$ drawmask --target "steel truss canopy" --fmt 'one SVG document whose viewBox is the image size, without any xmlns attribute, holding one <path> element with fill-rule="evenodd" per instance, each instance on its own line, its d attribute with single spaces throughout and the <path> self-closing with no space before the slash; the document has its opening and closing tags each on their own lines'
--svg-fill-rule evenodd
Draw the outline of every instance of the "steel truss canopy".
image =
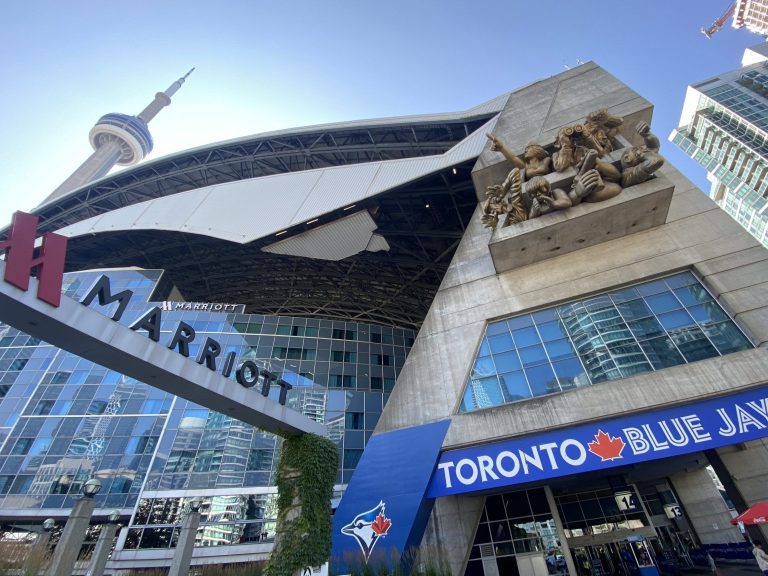
<svg viewBox="0 0 768 576">
<path fill-rule="evenodd" d="M 269 133 L 194 149 L 129 168 L 80 188 L 37 208 L 40 233 L 55 231 L 70 236 L 67 260 L 67 270 L 131 266 L 164 270 L 186 300 L 243 303 L 249 313 L 329 318 L 419 328 L 477 203 L 470 172 L 485 143 L 485 137 L 508 98 L 508 93 L 465 112 L 345 123 Z M 348 215 L 365 211 L 373 222 L 377 247 L 337 260 L 263 251 L 277 242 L 307 234 L 319 226 L 337 225 Z M 220 222 L 205 230 L 184 220 L 180 207 L 196 205 L 203 197 L 208 203 L 200 216 Z M 251 230 L 241 241 L 232 240 L 241 227 Z M 344 243 L 345 228 L 339 225 L 337 243 Z M 302 209 L 308 216 L 300 221 L 280 215 L 303 216 Z"/>
</svg>

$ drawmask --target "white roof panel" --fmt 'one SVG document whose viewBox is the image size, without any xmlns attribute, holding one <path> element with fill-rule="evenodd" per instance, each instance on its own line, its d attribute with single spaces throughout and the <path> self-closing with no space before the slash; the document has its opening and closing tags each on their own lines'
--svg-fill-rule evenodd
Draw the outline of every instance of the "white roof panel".
<svg viewBox="0 0 768 576">
<path fill-rule="evenodd" d="M 155 229 L 190 232 L 241 243 L 247 243 L 369 197 L 373 196 L 458 163 L 477 157 L 488 143 L 484 133 L 492 131 L 496 121 L 495 117 L 444 154 L 433 156 L 367 163 L 281 174 L 211 186 L 154 199 L 115 210 L 62 229 L 61 233 L 71 236 L 111 231 L 137 229 Z"/>
<path fill-rule="evenodd" d="M 371 184 L 377 172 L 382 169 L 381 162 L 345 166 L 348 170 L 335 169 L 322 169 L 315 185 L 309 193 L 293 219 L 292 224 L 299 224 L 327 212 L 329 207 L 343 207 L 354 203 L 368 196 Z"/>
</svg>

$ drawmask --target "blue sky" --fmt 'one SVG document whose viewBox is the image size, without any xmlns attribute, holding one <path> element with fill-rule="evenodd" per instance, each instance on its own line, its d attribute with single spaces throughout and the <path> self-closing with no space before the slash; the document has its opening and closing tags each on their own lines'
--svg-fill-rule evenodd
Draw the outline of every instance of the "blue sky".
<svg viewBox="0 0 768 576">
<path fill-rule="evenodd" d="M 0 44 L 0 228 L 8 224 L 12 211 L 33 209 L 91 153 L 87 132 L 101 115 L 108 112 L 138 113 L 154 96 L 194 65 L 197 69 L 169 106 L 150 125 L 156 145 L 150 159 L 191 147 L 270 130 L 345 120 L 464 110 L 527 83 L 557 74 L 580 61 L 595 61 L 656 105 L 652 127 L 665 143 L 661 152 L 690 178 L 706 188 L 703 170 L 665 141 L 671 129 L 677 126 L 686 86 L 739 66 L 744 48 L 761 42 L 761 37 L 728 26 L 709 41 L 698 31 L 725 11 L 729 0 L 563 1 L 457 0 L 311 0 L 135 1 L 124 3 L 86 0 L 2 2 L 0 14 L 5 25 Z"/>
</svg>

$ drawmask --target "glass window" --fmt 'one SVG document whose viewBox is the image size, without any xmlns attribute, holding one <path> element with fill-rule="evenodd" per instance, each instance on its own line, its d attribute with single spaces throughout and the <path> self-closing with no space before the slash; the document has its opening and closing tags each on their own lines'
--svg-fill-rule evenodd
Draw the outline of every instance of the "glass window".
<svg viewBox="0 0 768 576">
<path fill-rule="evenodd" d="M 691 272 L 684 272 L 623 289 L 489 324 L 484 335 L 467 384 L 460 411 L 465 412 L 616 379 L 750 348 L 751 343 Z"/>
<path fill-rule="evenodd" d="M 472 371 L 472 378 L 480 378 L 495 374 L 497 370 L 491 357 L 487 357 L 485 358 L 478 358 L 476 361 Z M 505 356 L 516 355 L 515 351 L 504 355 Z"/>
<path fill-rule="evenodd" d="M 700 327 L 721 354 L 725 354 L 742 350 L 750 347 L 748 340 L 732 322 L 723 322 L 716 324 L 712 324 Z"/>
<path fill-rule="evenodd" d="M 653 315 L 652 314 L 651 310 L 643 300 L 639 299 L 620 303 L 617 308 L 626 321 L 643 318 Z"/>
<path fill-rule="evenodd" d="M 568 339 L 560 339 L 562 340 L 557 340 L 546 343 L 545 346 L 549 358 L 553 361 L 574 356 L 575 356 L 575 352 L 571 343 Z"/>
<path fill-rule="evenodd" d="M 488 339 L 489 343 L 491 352 L 498 353 L 510 350 L 514 348 L 514 344 L 511 337 L 510 333 L 500 334 L 501 335 L 491 336 Z"/>
<path fill-rule="evenodd" d="M 520 357 L 524 366 L 534 366 L 547 361 L 546 353 L 542 345 L 539 344 L 534 346 L 530 346 L 525 348 L 519 349 Z"/>
<path fill-rule="evenodd" d="M 690 285 L 673 290 L 675 294 L 685 306 L 693 306 L 700 303 L 711 301 L 712 297 L 702 285 Z"/>
<path fill-rule="evenodd" d="M 520 369 L 521 365 L 520 360 L 516 351 L 512 351 L 503 353 L 492 356 L 494 361 L 490 364 L 491 371 L 483 373 L 486 375 L 493 372 L 495 363 L 495 370 L 501 373 Z M 476 371 L 479 361 L 487 359 L 481 359 L 479 358 L 476 363 L 475 368 Z"/>
<path fill-rule="evenodd" d="M 545 364 L 525 370 L 534 396 L 538 396 L 560 391 L 559 383 L 554 374 L 551 364 Z"/>
<path fill-rule="evenodd" d="M 558 321 L 552 321 L 554 322 L 549 322 L 538 325 L 538 328 L 542 341 L 547 342 L 547 341 L 559 339 L 567 337 L 567 332 L 562 324 Z"/>
<path fill-rule="evenodd" d="M 670 331 L 695 324 L 689 314 L 683 310 L 679 310 L 663 314 L 658 317 L 659 321 L 665 329 L 665 330 Z"/>
<path fill-rule="evenodd" d="M 678 309 L 682 307 L 680 303 L 671 292 L 667 292 L 658 294 L 644 298 L 646 302 L 652 311 L 656 314 Z"/>
<path fill-rule="evenodd" d="M 503 373 L 499 375 L 502 386 L 502 392 L 506 402 L 511 402 L 531 398 L 532 394 L 524 374 L 522 371 L 515 371 L 513 372 Z"/>
<path fill-rule="evenodd" d="M 24 455 L 28 453 L 31 447 L 34 440 L 33 438 L 19 438 L 16 442 L 11 452 L 12 455 Z"/>
<path fill-rule="evenodd" d="M 726 313 L 714 302 L 708 302 L 703 304 L 691 306 L 688 310 L 691 315 L 698 324 L 705 325 L 717 322 L 727 321 L 730 319 Z"/>
<path fill-rule="evenodd" d="M 351 469 L 356 467 L 363 453 L 363 450 L 344 450 L 343 457 L 343 468 Z"/>
<path fill-rule="evenodd" d="M 504 400 L 498 378 L 495 375 L 491 377 L 476 379 L 471 379 L 468 391 L 470 393 L 472 402 L 477 408 L 493 406 L 504 403 Z"/>
<path fill-rule="evenodd" d="M 630 322 L 628 322 L 628 326 L 635 337 L 640 340 L 660 335 L 664 333 L 664 330 L 655 317 L 650 317 Z"/>
<path fill-rule="evenodd" d="M 676 344 L 678 348 L 688 362 L 709 358 L 718 355 L 717 351 L 706 337 L 700 328 L 696 327 L 692 327 L 688 329 L 677 331 L 671 334 L 672 341 Z"/>
<path fill-rule="evenodd" d="M 538 334 L 535 328 L 531 327 L 512 331 L 514 342 L 517 348 L 521 348 L 539 343 L 540 341 Z"/>
<path fill-rule="evenodd" d="M 347 412 L 345 415 L 345 429 L 352 430 L 360 430 L 364 429 L 364 413 L 356 412 Z"/>
<path fill-rule="evenodd" d="M 580 361 L 575 358 L 565 360 L 553 363 L 553 367 L 560 386 L 562 390 L 566 390 L 585 385 L 589 383 L 588 377 Z"/>
<path fill-rule="evenodd" d="M 665 336 L 648 340 L 641 343 L 641 347 L 656 370 L 671 366 L 682 364 L 685 362 L 677 349 L 668 336 Z"/>
</svg>

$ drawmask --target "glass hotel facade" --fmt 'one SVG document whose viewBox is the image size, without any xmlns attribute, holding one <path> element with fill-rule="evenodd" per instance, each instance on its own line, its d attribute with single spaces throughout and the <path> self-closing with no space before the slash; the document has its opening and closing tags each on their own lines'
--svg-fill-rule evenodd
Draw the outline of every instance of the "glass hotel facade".
<svg viewBox="0 0 768 576">
<path fill-rule="evenodd" d="M 20 513 L 19 527 L 52 516 L 65 516 L 79 494 L 82 483 L 94 476 L 103 486 L 96 498 L 97 509 L 118 509 L 132 520 L 124 536 L 124 548 L 166 548 L 175 545 L 186 499 L 202 498 L 202 522 L 197 544 L 205 546 L 270 541 L 274 538 L 275 500 L 274 476 L 281 443 L 275 436 L 99 366 L 3 325 L 0 330 L 0 509 Z M 348 482 L 380 415 L 414 339 L 414 331 L 360 323 L 242 314 L 242 306 L 227 306 L 237 312 L 195 310 L 198 306 L 165 302 L 161 343 L 168 340 L 179 319 L 191 325 L 199 335 L 189 348 L 192 358 L 206 335 L 218 340 L 225 352 L 235 351 L 240 359 L 251 359 L 293 385 L 286 404 L 327 426 L 340 451 L 339 486 Z M 127 324 L 145 312 L 155 295 L 169 292 L 161 271 L 107 270 L 113 292 L 130 289 L 134 294 L 121 322 Z M 103 272 L 68 273 L 63 287 L 66 294 L 79 300 Z"/>
</svg>

